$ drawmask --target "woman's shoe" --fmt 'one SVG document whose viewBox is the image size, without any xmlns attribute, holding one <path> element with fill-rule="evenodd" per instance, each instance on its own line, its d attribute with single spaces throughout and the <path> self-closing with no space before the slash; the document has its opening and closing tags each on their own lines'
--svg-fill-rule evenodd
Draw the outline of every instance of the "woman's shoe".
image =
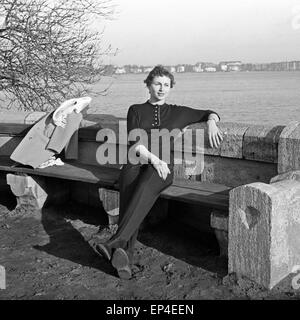
<svg viewBox="0 0 300 320">
<path fill-rule="evenodd" d="M 132 273 L 131 271 L 129 258 L 125 250 L 121 248 L 118 248 L 114 251 L 111 262 L 113 267 L 117 270 L 118 274 L 121 279 L 125 279 L 127 280 L 131 278 L 132 277 Z"/>
</svg>

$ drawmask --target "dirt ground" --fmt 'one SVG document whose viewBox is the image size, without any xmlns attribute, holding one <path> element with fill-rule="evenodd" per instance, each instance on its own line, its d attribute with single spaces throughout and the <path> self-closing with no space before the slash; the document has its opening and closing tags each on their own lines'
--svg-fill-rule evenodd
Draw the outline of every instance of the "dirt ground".
<svg viewBox="0 0 300 320">
<path fill-rule="evenodd" d="M 28 209 L 24 211 L 14 209 L 17 201 L 7 188 L 2 187 L 0 199 L 0 265 L 4 266 L 6 271 L 6 289 L 0 291 L 0 300 L 39 300 L 108 299 L 123 300 L 140 299 L 185 300 L 220 299 L 224 300 L 241 299 L 300 299 L 300 292 L 292 290 L 290 276 L 270 291 L 265 290 L 245 279 L 238 280 L 231 276 L 227 276 L 227 262 L 218 256 L 218 250 L 214 239 L 179 224 L 169 219 L 158 227 L 147 228 L 140 233 L 135 255 L 132 280 L 120 280 L 109 263 L 97 256 L 87 242 L 98 230 L 99 225 L 104 224 L 103 216 L 97 209 L 68 203 L 63 207 L 47 207 L 41 211 Z"/>
</svg>

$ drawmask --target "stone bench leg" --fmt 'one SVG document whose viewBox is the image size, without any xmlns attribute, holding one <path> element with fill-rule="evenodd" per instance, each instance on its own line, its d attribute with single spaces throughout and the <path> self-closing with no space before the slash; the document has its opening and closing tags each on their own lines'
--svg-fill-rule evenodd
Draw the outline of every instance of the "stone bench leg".
<svg viewBox="0 0 300 320">
<path fill-rule="evenodd" d="M 69 194 L 69 190 L 63 182 L 60 182 L 59 189 L 56 181 L 48 181 L 47 178 L 38 176 L 30 176 L 23 174 L 7 174 L 6 177 L 8 186 L 10 185 L 11 190 L 16 197 L 17 201 L 17 208 L 22 208 L 42 209 L 45 204 L 48 200 L 56 204 L 65 202 L 67 199 Z"/>
<path fill-rule="evenodd" d="M 118 223 L 119 213 L 119 192 L 114 190 L 110 190 L 103 188 L 99 188 L 99 197 L 104 209 L 108 215 L 109 224 L 110 226 L 115 225 Z"/>
<path fill-rule="evenodd" d="M 106 212 L 107 212 L 110 226 L 118 223 L 119 211 L 119 191 L 110 190 L 103 188 L 99 188 L 99 197 Z M 141 229 L 145 228 L 147 226 L 153 226 L 158 224 L 161 220 L 165 219 L 168 213 L 168 200 L 159 198 L 142 224 Z"/>
<path fill-rule="evenodd" d="M 233 273 L 238 277 L 245 277 L 269 289 L 273 287 L 290 274 L 295 266 L 300 265 L 300 197 L 300 172 L 293 174 L 288 174 L 272 179 L 272 184 L 258 183 L 254 183 L 238 187 L 230 191 L 229 228 L 228 269 L 229 273 Z"/>
<path fill-rule="evenodd" d="M 40 177 L 33 177 L 25 175 L 11 174 L 7 174 L 6 179 L 7 177 L 7 184 L 10 185 L 11 190 L 16 197 L 17 201 L 17 207 L 28 207 L 40 209 L 42 208 L 48 196 L 46 191 L 46 187 L 45 180 Z"/>
<path fill-rule="evenodd" d="M 211 214 L 210 220 L 210 224 L 213 229 L 217 239 L 219 245 L 220 251 L 220 256 L 223 257 L 228 257 L 228 214 L 220 211 L 214 210 Z"/>
</svg>

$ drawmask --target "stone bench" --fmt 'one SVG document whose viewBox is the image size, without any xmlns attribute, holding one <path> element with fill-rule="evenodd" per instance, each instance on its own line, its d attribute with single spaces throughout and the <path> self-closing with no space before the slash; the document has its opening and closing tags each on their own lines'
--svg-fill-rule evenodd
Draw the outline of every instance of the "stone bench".
<svg viewBox="0 0 300 320">
<path fill-rule="evenodd" d="M 7 182 L 17 199 L 18 206 L 34 202 L 37 208 L 41 209 L 49 198 L 57 202 L 62 201 L 69 196 L 67 194 L 67 188 L 59 183 L 53 184 L 48 178 L 81 182 L 95 185 L 98 189 L 99 199 L 102 203 L 104 208 L 108 214 L 111 223 L 116 222 L 115 218 L 118 214 L 119 200 L 118 187 L 118 182 L 120 170 L 116 168 L 83 164 L 76 161 L 66 163 L 62 166 L 54 166 L 41 169 L 35 169 L 25 166 L 17 165 L 6 156 L 0 156 L 0 171 L 7 173 Z M 232 188 L 222 185 L 205 182 L 191 181 L 184 181 L 174 180 L 172 185 L 162 192 L 160 199 L 177 201 L 218 210 L 226 215 L 229 205 L 229 190 Z M 227 243 L 225 238 L 220 243 L 220 255 L 227 255 Z M 159 208 L 159 215 L 166 216 L 166 204 Z"/>
<path fill-rule="evenodd" d="M 119 200 L 117 180 L 116 176 L 121 166 L 100 166 L 97 160 L 98 147 L 104 142 L 97 137 L 99 129 L 108 128 L 117 132 L 119 129 L 117 124 L 120 119 L 109 115 L 92 115 L 87 119 L 83 120 L 83 125 L 79 132 L 79 156 L 78 161 L 66 163 L 62 168 L 58 167 L 33 170 L 29 168 L 12 168 L 6 157 L 8 157 L 34 123 L 42 117 L 45 113 L 34 112 L 30 113 L 18 113 L 4 112 L 0 122 L 0 155 L 3 155 L 1 170 L 13 173 L 18 171 L 20 175 L 28 174 L 27 178 L 8 176 L 8 182 L 11 186 L 16 183 L 21 183 L 16 180 L 24 179 L 22 192 L 28 190 L 23 186 L 33 184 L 33 177 L 36 184 L 36 198 L 38 198 L 40 208 L 49 196 L 58 200 L 59 196 L 53 196 L 59 190 L 51 185 L 50 177 L 74 181 L 71 193 L 72 199 L 91 205 L 101 202 L 108 215 L 111 222 L 116 221 L 118 213 Z M 175 200 L 180 203 L 190 205 L 197 209 L 197 216 L 200 216 L 199 211 L 216 212 L 226 217 L 228 216 L 228 204 L 230 185 L 229 187 L 224 183 L 215 183 L 211 181 L 199 181 L 199 177 L 189 175 L 183 166 L 178 165 L 175 169 L 175 175 L 174 184 L 163 192 L 154 211 L 161 211 L 160 216 L 166 216 L 169 201 Z M 227 255 L 227 229 L 221 238 L 222 230 L 216 229 L 217 238 L 224 240 L 220 245 L 220 251 L 222 255 Z M 123 144 L 117 141 L 117 148 L 128 148 Z M 106 177 L 111 174 L 112 179 L 107 182 Z M 46 187 L 45 176 L 49 180 Z M 85 188 L 82 187 L 82 183 L 86 183 Z M 102 179 L 97 179 L 98 175 Z"/>
<path fill-rule="evenodd" d="M 199 175 L 191 175 L 183 163 L 174 167 L 174 185 L 163 193 L 162 200 L 171 204 L 171 210 L 179 211 L 179 217 L 194 226 L 202 225 L 205 213 L 210 218 L 210 222 L 204 221 L 216 235 L 221 244 L 221 253 L 228 254 L 228 271 L 242 277 L 246 277 L 270 289 L 288 274 L 295 265 L 300 268 L 300 258 L 296 249 L 298 245 L 299 198 L 300 140 L 300 125 L 296 121 L 286 126 L 258 125 L 222 122 L 219 127 L 225 134 L 223 142 L 217 150 L 209 148 L 206 138 L 204 148 L 204 169 Z M 78 163 L 99 168 L 97 157 L 98 149 L 102 142 L 97 139 L 97 129 L 108 128 L 117 131 L 117 124 L 120 119 L 109 115 L 88 115 L 87 126 L 79 130 L 79 154 Z M 73 188 L 71 193 L 72 199 L 89 204 L 102 201 L 108 212 L 118 215 L 118 184 L 98 186 L 94 183 L 87 183 L 83 188 L 82 181 L 72 181 Z M 22 137 L 22 131 L 27 130 L 29 124 L 35 122 L 41 115 L 19 113 L 12 115 L 8 113 L 6 124 L 0 119 L 0 155 L 9 156 Z M 126 144 L 116 141 L 117 148 L 127 148 Z M 195 124 L 190 128 L 205 128 L 205 124 Z M 192 152 L 198 152 L 197 147 L 193 146 Z M 290 228 L 280 228 L 281 224 Z M 280 252 L 287 252 L 283 256 Z M 226 244 L 228 238 L 228 249 Z"/>
</svg>

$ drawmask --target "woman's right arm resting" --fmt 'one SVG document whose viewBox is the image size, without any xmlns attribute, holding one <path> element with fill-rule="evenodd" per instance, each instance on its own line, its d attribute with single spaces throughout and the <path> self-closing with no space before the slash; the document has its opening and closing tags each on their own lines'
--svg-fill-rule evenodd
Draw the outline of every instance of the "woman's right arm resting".
<svg viewBox="0 0 300 320">
<path fill-rule="evenodd" d="M 140 144 L 135 147 L 135 152 L 139 154 L 143 159 L 150 162 L 156 170 L 161 178 L 165 180 L 167 177 L 167 175 L 171 173 L 168 167 L 167 163 L 160 159 L 155 155 L 148 150 L 144 145 Z"/>
<path fill-rule="evenodd" d="M 150 162 L 156 170 L 161 178 L 165 180 L 170 172 L 167 163 L 158 158 L 158 157 L 149 151 L 146 147 L 146 146 L 141 143 L 142 144 L 137 144 L 134 148 L 134 152 L 142 157 L 146 162 L 150 161 Z M 135 111 L 133 106 L 131 106 L 128 111 L 127 116 L 127 131 L 129 136 L 130 131 L 136 129 L 140 128 L 138 116 L 137 112 Z"/>
</svg>

